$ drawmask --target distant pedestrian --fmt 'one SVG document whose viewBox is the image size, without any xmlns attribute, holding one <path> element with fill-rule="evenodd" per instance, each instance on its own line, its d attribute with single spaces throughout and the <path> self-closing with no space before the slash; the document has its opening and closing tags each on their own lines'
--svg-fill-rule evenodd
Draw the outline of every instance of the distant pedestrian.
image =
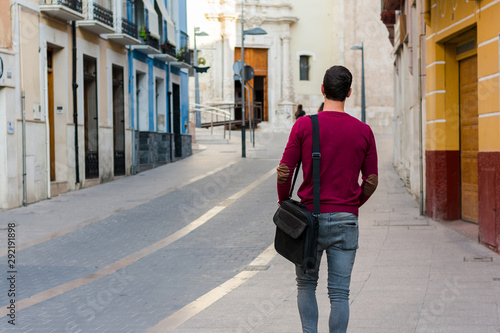
<svg viewBox="0 0 500 333">
<path fill-rule="evenodd" d="M 378 183 L 377 153 L 374 136 L 370 127 L 344 112 L 345 101 L 351 94 L 352 76 L 348 69 L 342 66 L 334 66 L 326 71 L 321 89 L 324 96 L 324 110 L 318 114 L 320 142 L 321 163 L 320 191 L 321 213 L 318 218 L 319 224 L 318 251 L 318 266 L 322 255 L 326 250 L 328 266 L 328 292 L 331 304 L 329 327 L 329 333 L 344 333 L 347 329 L 349 317 L 349 292 L 352 270 L 358 245 L 358 210 L 374 192 Z M 302 159 L 303 173 L 303 181 L 297 193 L 303 203 L 312 213 L 313 209 L 312 145 L 312 121 L 307 116 L 296 121 L 292 129 L 278 169 L 277 184 L 279 203 L 288 199 L 293 174 L 298 162 Z M 296 275 L 298 294 L 298 306 L 303 332 L 316 333 L 318 324 L 318 308 L 315 291 L 317 286 L 318 272 L 306 273 L 297 266 Z M 363 181 L 361 185 L 357 182 L 361 171 Z"/>
<path fill-rule="evenodd" d="M 297 108 L 297 111 L 295 113 L 295 120 L 296 120 L 301 117 L 306 115 L 305 110 L 304 112 L 302 104 L 299 104 Z"/>
<path fill-rule="evenodd" d="M 324 102 L 323 101 L 318 109 L 318 113 L 319 112 L 323 111 L 324 106 Z"/>
</svg>

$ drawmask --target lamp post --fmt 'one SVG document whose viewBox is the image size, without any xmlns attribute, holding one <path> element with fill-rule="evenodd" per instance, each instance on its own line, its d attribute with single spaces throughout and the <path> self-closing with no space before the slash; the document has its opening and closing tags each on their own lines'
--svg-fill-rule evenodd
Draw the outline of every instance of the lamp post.
<svg viewBox="0 0 500 333">
<path fill-rule="evenodd" d="M 351 50 L 361 50 L 362 54 L 362 73 L 361 102 L 361 121 L 366 124 L 366 116 L 365 95 L 365 84 L 364 63 L 364 46 L 363 42 L 361 42 L 361 46 L 357 45 L 351 47 Z"/>
<path fill-rule="evenodd" d="M 209 35 L 205 32 L 201 31 L 199 27 L 195 27 L 194 30 L 194 64 L 195 74 L 194 72 L 195 80 L 195 103 L 198 105 L 200 104 L 199 81 L 197 68 L 198 66 L 198 55 L 196 43 L 196 36 L 207 36 Z M 196 126 L 197 128 L 201 128 L 201 114 L 199 110 L 198 111 L 198 106 L 196 106 L 197 111 L 196 112 Z"/>
<path fill-rule="evenodd" d="M 241 128 L 242 152 L 242 157 L 245 158 L 246 156 L 246 144 L 245 139 L 246 141 L 245 110 L 245 96 L 246 84 L 245 75 L 246 69 L 245 71 L 244 50 L 244 41 L 245 35 L 264 35 L 268 33 L 261 28 L 257 27 L 253 29 L 249 30 L 244 30 L 244 0 L 242 0 L 241 7 L 242 7 L 241 24 L 241 32 L 242 30 L 241 39 L 241 54 L 242 68 L 240 78 L 241 78 L 242 94 L 242 124 Z"/>
</svg>

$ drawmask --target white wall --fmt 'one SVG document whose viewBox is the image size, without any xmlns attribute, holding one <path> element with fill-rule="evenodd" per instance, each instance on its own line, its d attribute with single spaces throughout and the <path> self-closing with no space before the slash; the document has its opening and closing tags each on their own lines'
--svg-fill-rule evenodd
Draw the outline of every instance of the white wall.
<svg viewBox="0 0 500 333">
<path fill-rule="evenodd" d="M 21 123 L 17 121 L 16 116 L 15 89 L 11 87 L 0 87 L 0 109 L 5 111 L 0 113 L 0 208 L 9 208 L 22 204 L 22 182 L 18 177 L 18 170 L 21 169 L 18 164 L 17 146 L 16 142 L 18 134 L 21 130 Z M 14 134 L 8 134 L 7 128 L 8 122 L 11 122 L 14 127 Z"/>
<path fill-rule="evenodd" d="M 148 86 L 148 69 L 147 64 L 140 61 L 134 59 L 133 63 L 133 67 L 135 72 L 134 79 L 134 109 L 138 108 L 136 107 L 138 102 L 140 109 L 136 111 L 139 116 L 139 127 L 136 122 L 136 128 L 140 131 L 149 131 L 149 109 Z M 137 100 L 137 91 L 139 88 L 139 100 Z"/>
<path fill-rule="evenodd" d="M 154 100 L 153 111 L 154 109 L 154 129 L 159 131 L 158 125 L 158 121 L 157 117 L 166 116 L 166 90 L 165 86 L 166 74 L 165 70 L 153 66 L 154 78 L 154 92 L 155 96 L 153 100 Z M 158 100 L 156 97 L 157 90 L 159 93 Z M 162 129 L 161 131 L 163 132 L 166 130 Z M 159 104 L 157 106 L 157 99 Z"/>
<path fill-rule="evenodd" d="M 292 26 L 292 65 L 295 96 L 295 104 L 302 104 L 307 113 L 316 113 L 318 108 L 323 101 L 323 97 L 321 91 L 321 85 L 325 71 L 332 65 L 344 65 L 343 48 L 344 48 L 343 41 L 344 37 L 342 25 L 344 21 L 342 13 L 343 13 L 344 1 L 332 1 L 314 0 L 310 1 L 292 0 L 293 15 L 299 17 L 299 21 Z M 300 72 L 299 55 L 308 53 L 312 55 L 310 58 L 310 72 L 308 81 L 300 80 Z"/>
<path fill-rule="evenodd" d="M 421 185 L 420 168 L 424 161 L 420 161 L 420 149 L 425 147 L 425 143 L 419 141 L 420 119 L 420 112 L 422 112 L 423 120 L 425 125 L 425 96 L 422 96 L 422 104 L 421 106 L 418 93 L 420 81 L 419 72 L 419 18 L 419 9 L 409 6 L 405 6 L 405 13 L 407 16 L 409 39 L 409 43 L 404 43 L 399 49 L 395 50 L 396 56 L 394 74 L 394 166 L 414 197 L 419 197 L 421 189 Z M 425 54 L 425 48 L 421 51 Z M 422 154 L 423 158 L 426 154 Z"/>
</svg>

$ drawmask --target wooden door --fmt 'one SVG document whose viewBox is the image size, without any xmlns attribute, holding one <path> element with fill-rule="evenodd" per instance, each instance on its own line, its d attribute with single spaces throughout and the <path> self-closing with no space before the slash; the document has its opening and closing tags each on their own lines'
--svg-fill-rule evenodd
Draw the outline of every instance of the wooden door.
<svg viewBox="0 0 500 333">
<path fill-rule="evenodd" d="M 53 62 L 52 49 L 47 49 L 47 77 L 48 99 L 48 110 L 49 124 L 50 146 L 50 181 L 56 181 L 55 144 L 55 127 L 54 120 L 55 122 L 54 111 L 54 91 L 53 68 Z"/>
<path fill-rule="evenodd" d="M 249 48 L 245 48 L 245 63 L 250 66 L 254 69 L 255 76 L 263 77 L 265 89 L 264 93 L 263 108 L 263 120 L 266 121 L 268 120 L 267 82 L 268 68 L 268 49 Z M 241 60 L 241 48 L 235 48 L 235 61 Z M 252 86 L 254 86 L 253 80 L 249 81 Z M 246 112 L 247 116 L 248 118 L 248 112 Z"/>
<path fill-rule="evenodd" d="M 477 74 L 477 56 L 474 56 L 460 61 L 460 147 L 461 169 L 461 211 L 462 219 L 477 223 L 478 221 L 478 166 L 477 162 L 478 146 L 478 98 L 477 87 L 478 83 Z"/>
</svg>

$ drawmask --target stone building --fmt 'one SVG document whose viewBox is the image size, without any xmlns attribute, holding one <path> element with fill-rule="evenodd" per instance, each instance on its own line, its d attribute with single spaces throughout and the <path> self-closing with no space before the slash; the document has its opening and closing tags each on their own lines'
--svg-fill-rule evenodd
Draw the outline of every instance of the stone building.
<svg viewBox="0 0 500 333">
<path fill-rule="evenodd" d="M 394 165 L 409 190 L 420 203 L 423 212 L 424 187 L 425 132 L 425 103 L 426 99 L 425 88 L 426 77 L 425 48 L 425 34 L 426 28 L 424 19 L 422 15 L 423 5 L 422 1 L 382 1 L 382 20 L 390 32 L 389 38 L 393 44 L 394 64 L 394 127 L 393 131 L 394 141 Z"/>
<path fill-rule="evenodd" d="M 208 1 L 188 0 L 188 30 L 194 32 L 195 26 L 209 35 L 197 38 L 198 54 L 210 68 L 206 74 L 200 74 L 199 87 L 202 105 L 233 105 L 241 99 L 241 85 L 234 77 L 233 64 L 241 58 L 241 28 L 242 2 L 244 6 L 244 30 L 260 27 L 268 33 L 259 36 L 246 35 L 244 43 L 245 62 L 255 69 L 255 77 L 250 83 L 255 90 L 256 101 L 263 103 L 261 127 L 289 130 L 293 122 L 293 114 L 298 104 L 302 104 L 307 113 L 315 113 L 323 100 L 320 88 L 324 73 L 331 65 L 340 64 L 350 68 L 354 76 L 354 93 L 345 106 L 348 113 L 360 117 L 361 95 L 361 52 L 350 48 L 355 45 L 364 45 L 366 89 L 367 121 L 377 133 L 390 133 L 392 129 L 392 62 L 389 56 L 391 49 L 385 28 L 379 19 L 379 4 L 367 0 L 345 1 L 309 1 L 291 0 L 285 1 L 267 0 L 230 1 L 212 0 Z M 191 96 L 194 96 L 194 87 L 191 83 Z"/>
</svg>

